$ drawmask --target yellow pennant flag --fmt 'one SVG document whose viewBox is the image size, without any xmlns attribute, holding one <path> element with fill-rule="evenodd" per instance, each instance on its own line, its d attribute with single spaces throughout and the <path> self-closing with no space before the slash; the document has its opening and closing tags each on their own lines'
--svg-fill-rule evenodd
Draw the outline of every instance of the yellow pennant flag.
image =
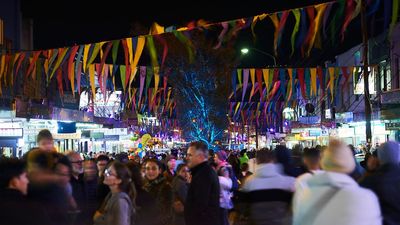
<svg viewBox="0 0 400 225">
<path fill-rule="evenodd" d="M 87 65 L 88 55 L 90 48 L 90 44 L 86 44 L 84 47 L 83 62 L 83 71 L 86 72 Z"/>
<path fill-rule="evenodd" d="M 310 68 L 311 80 L 311 94 L 315 96 L 317 95 L 317 83 L 316 68 Z"/>
<path fill-rule="evenodd" d="M 126 38 L 127 48 L 128 46 L 129 58 L 129 63 L 132 64 L 133 64 L 133 49 L 132 42 L 132 38 Z"/>
<path fill-rule="evenodd" d="M 237 112 L 239 108 L 241 103 L 239 101 L 236 107 L 234 115 L 236 115 Z"/>
<path fill-rule="evenodd" d="M 92 98 L 94 101 L 96 93 L 95 88 L 95 65 L 93 64 L 91 64 L 87 67 L 89 67 L 89 71 L 90 83 L 92 94 Z"/>
<path fill-rule="evenodd" d="M 139 61 L 141 54 L 142 54 L 145 43 L 145 37 L 143 36 L 139 36 L 137 42 L 136 50 L 135 52 L 134 59 L 132 65 L 133 63 L 134 67 L 136 67 Z"/>
<path fill-rule="evenodd" d="M 269 70 L 271 69 L 262 69 L 263 77 L 266 88 L 266 89 L 268 95 L 269 89 L 268 91 L 269 83 L 269 77 L 270 73 Z"/>
<path fill-rule="evenodd" d="M 64 48 L 60 49 L 58 53 L 58 57 L 55 65 L 50 75 L 50 80 L 51 80 L 55 72 L 59 67 L 61 63 L 66 55 L 66 54 L 68 51 L 68 49 L 67 48 Z"/>
</svg>

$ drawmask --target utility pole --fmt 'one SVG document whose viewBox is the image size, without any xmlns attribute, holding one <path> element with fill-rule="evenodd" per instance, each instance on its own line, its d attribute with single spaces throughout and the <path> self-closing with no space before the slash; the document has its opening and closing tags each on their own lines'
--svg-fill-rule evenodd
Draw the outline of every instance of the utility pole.
<svg viewBox="0 0 400 225">
<path fill-rule="evenodd" d="M 365 109 L 366 131 L 366 138 L 367 146 L 371 146 L 372 136 L 371 126 L 372 110 L 371 101 L 370 103 L 369 85 L 368 76 L 369 78 L 368 65 L 368 31 L 367 27 L 366 8 L 366 0 L 362 0 L 361 19 L 362 30 L 363 44 L 363 64 L 364 86 L 364 97 Z"/>
</svg>

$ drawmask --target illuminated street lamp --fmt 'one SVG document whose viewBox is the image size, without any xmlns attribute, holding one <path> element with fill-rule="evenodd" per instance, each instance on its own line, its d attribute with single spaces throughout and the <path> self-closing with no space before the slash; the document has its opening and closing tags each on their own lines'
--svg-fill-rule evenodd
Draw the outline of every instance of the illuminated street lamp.
<svg viewBox="0 0 400 225">
<path fill-rule="evenodd" d="M 276 58 L 272 55 L 268 53 L 258 49 L 254 48 L 247 48 L 245 47 L 241 49 L 241 51 L 242 55 L 246 55 L 251 51 L 249 50 L 253 50 L 269 57 L 273 59 L 274 63 L 274 66 L 276 66 Z"/>
</svg>

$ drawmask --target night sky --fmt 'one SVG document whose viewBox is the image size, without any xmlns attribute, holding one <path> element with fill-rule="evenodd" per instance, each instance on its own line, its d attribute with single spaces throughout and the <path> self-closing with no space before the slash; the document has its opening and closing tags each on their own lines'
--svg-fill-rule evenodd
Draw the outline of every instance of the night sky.
<svg viewBox="0 0 400 225">
<path fill-rule="evenodd" d="M 147 0 L 141 1 L 125 1 L 115 0 L 105 3 L 101 1 L 90 3 L 74 0 L 63 0 L 51 1 L 37 0 L 33 1 L 27 0 L 22 0 L 22 11 L 24 15 L 34 19 L 34 49 L 47 49 L 123 38 L 132 36 L 134 34 L 146 34 L 152 23 L 157 22 L 165 27 L 174 25 L 178 27 L 186 25 L 188 22 L 203 19 L 207 21 L 214 22 L 250 17 L 255 15 L 311 5 L 330 1 L 324 0 L 248 0 L 244 1 L 228 0 L 206 0 L 200 1 L 196 0 L 184 2 L 180 1 L 151 1 Z M 304 59 L 300 54 L 290 57 L 288 53 L 290 46 L 290 35 L 294 22 L 294 18 L 288 18 L 287 29 L 284 33 L 281 47 L 286 49 L 277 59 L 279 65 L 304 66 L 310 66 L 321 65 L 327 60 L 333 59 L 337 55 L 362 42 L 359 16 L 349 25 L 345 42 L 324 48 L 322 51 L 312 52 L 311 57 Z M 258 41 L 254 41 L 249 29 L 241 31 L 235 45 L 240 55 L 240 48 L 244 46 L 257 48 L 269 53 L 273 54 L 273 35 L 274 29 L 271 23 L 264 19 L 264 27 L 257 29 Z M 264 56 L 254 54 L 243 59 L 240 66 L 248 66 L 263 67 L 272 64 L 271 59 Z M 374 31 L 376 36 L 380 31 L 374 20 L 379 21 L 379 16 L 372 21 L 374 25 L 369 29 Z"/>
<path fill-rule="evenodd" d="M 68 0 L 47 1 L 39 0 L 22 0 L 22 10 L 25 15 L 34 18 L 34 44 L 36 49 L 42 49 L 53 48 L 100 41 L 128 37 L 132 28 L 141 26 L 148 27 L 154 22 L 167 26 L 175 25 L 180 26 L 184 25 L 191 21 L 201 19 L 214 22 L 247 17 L 268 12 L 281 11 L 279 10 L 304 6 L 321 2 L 329 2 L 326 0 L 249 0 L 243 1 L 221 0 L 206 0 L 198 1 L 189 0 L 185 2 L 181 1 L 151 1 L 147 0 L 141 1 L 127 1 L 113 0 L 106 3 L 99 1 L 90 4 L 86 1 Z"/>
</svg>

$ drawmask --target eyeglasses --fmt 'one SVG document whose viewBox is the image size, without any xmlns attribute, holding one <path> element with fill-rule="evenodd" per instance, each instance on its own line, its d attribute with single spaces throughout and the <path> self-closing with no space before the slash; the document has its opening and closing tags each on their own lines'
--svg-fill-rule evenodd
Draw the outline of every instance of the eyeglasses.
<svg viewBox="0 0 400 225">
<path fill-rule="evenodd" d="M 116 175 L 112 173 L 110 169 L 106 169 L 104 172 L 104 174 L 106 177 L 115 176 L 116 178 Z"/>
</svg>

